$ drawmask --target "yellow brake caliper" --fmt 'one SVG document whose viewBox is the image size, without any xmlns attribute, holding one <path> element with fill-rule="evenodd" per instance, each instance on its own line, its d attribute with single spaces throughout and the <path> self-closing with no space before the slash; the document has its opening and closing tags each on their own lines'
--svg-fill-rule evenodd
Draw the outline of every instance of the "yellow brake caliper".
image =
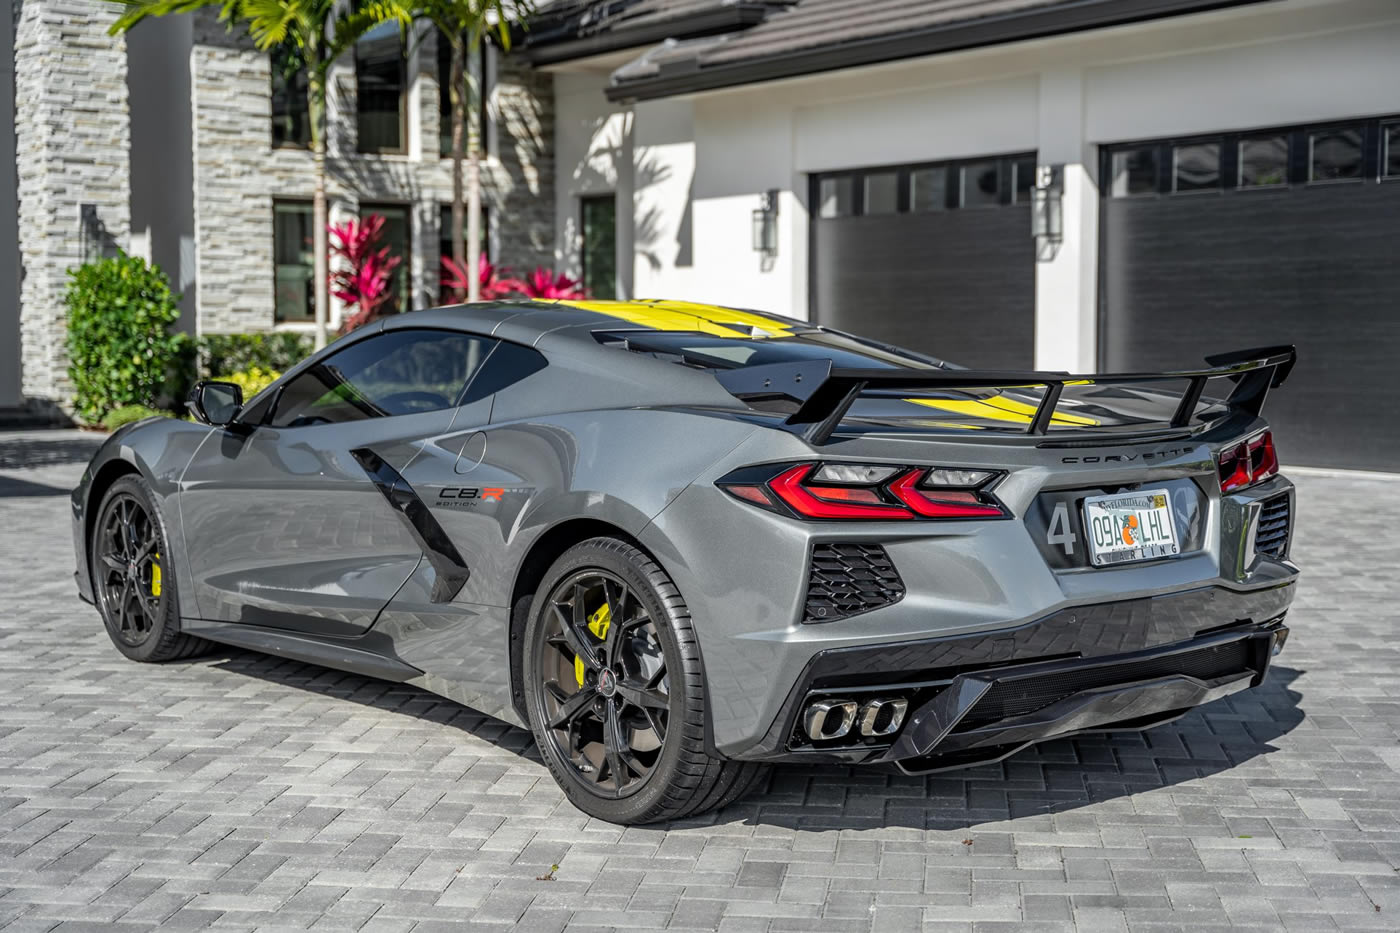
<svg viewBox="0 0 1400 933">
<path fill-rule="evenodd" d="M 160 554 L 155 552 L 151 567 L 151 594 L 157 597 L 161 596 L 162 588 L 161 568 L 159 563 Z"/>
<path fill-rule="evenodd" d="M 601 641 L 605 640 L 610 622 L 610 613 L 608 604 L 604 603 L 599 609 L 588 618 L 587 626 L 589 631 Z M 575 655 L 575 673 L 578 686 L 582 687 L 585 679 L 585 667 L 582 657 Z"/>
</svg>

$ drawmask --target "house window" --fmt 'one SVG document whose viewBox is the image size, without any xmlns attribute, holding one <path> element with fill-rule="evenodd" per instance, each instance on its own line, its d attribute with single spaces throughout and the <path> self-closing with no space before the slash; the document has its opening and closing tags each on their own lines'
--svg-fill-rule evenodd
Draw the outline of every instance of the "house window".
<svg viewBox="0 0 1400 933">
<path fill-rule="evenodd" d="M 271 51 L 271 74 L 272 145 L 276 147 L 307 148 L 311 142 L 311 128 L 308 105 L 308 76 L 295 50 L 279 47 Z"/>
<path fill-rule="evenodd" d="M 897 213 L 898 208 L 898 172 L 875 172 L 864 175 L 864 214 L 869 215 Z"/>
<path fill-rule="evenodd" d="M 411 310 L 413 306 L 413 297 L 411 289 L 411 224 L 409 207 L 401 204 L 360 202 L 360 216 L 363 218 L 375 213 L 386 218 L 380 241 L 380 247 L 388 247 L 390 256 L 401 257 L 401 261 L 392 273 L 392 289 L 394 297 L 392 303 L 397 311 Z"/>
<path fill-rule="evenodd" d="M 275 268 L 274 291 L 275 301 L 274 318 L 277 323 L 310 321 L 314 319 L 313 220 L 312 205 L 308 202 L 286 201 L 274 201 L 274 260 Z"/>
<path fill-rule="evenodd" d="M 582 249 L 581 254 L 583 284 L 593 298 L 610 299 L 616 298 L 616 200 L 613 194 L 581 198 Z"/>
<path fill-rule="evenodd" d="M 1111 195 L 1115 198 L 1157 193 L 1157 146 L 1146 146 L 1114 151 L 1111 157 Z"/>
<path fill-rule="evenodd" d="M 395 22 L 385 22 L 373 28 L 357 41 L 355 47 L 355 67 L 356 71 L 358 150 L 365 153 L 402 153 L 405 149 L 405 93 L 407 82 L 405 51 L 399 25 Z"/>
<path fill-rule="evenodd" d="M 1245 188 L 1280 186 L 1288 182 L 1288 137 L 1280 134 L 1242 139 L 1239 143 L 1239 172 L 1238 187 Z"/>
<path fill-rule="evenodd" d="M 1363 132 L 1359 126 L 1318 131 L 1309 134 L 1309 182 L 1361 180 L 1363 172 Z"/>
<path fill-rule="evenodd" d="M 1381 168 L 1384 177 L 1400 177 L 1400 123 L 1394 123 L 1383 126 L 1383 150 Z"/>
<path fill-rule="evenodd" d="M 447 157 L 451 155 L 452 135 L 452 110 L 450 90 L 451 47 L 440 34 L 437 38 L 437 75 L 439 91 L 439 115 L 440 155 Z M 480 152 L 485 156 L 489 151 L 489 104 L 493 86 L 492 77 L 488 64 L 488 44 L 482 41 L 473 62 L 472 53 L 468 51 L 468 67 L 476 77 L 479 92 L 477 99 L 477 116 L 480 138 Z M 462 143 L 466 151 L 466 135 Z"/>
<path fill-rule="evenodd" d="M 1210 142 L 1174 146 L 1172 150 L 1173 158 L 1173 168 L 1172 185 L 1175 192 L 1218 190 L 1221 185 L 1221 146 L 1219 142 Z"/>
<path fill-rule="evenodd" d="M 824 218 L 832 218 L 850 216 L 854 213 L 854 177 L 849 175 L 822 178 L 819 187 L 819 217 Z"/>
</svg>

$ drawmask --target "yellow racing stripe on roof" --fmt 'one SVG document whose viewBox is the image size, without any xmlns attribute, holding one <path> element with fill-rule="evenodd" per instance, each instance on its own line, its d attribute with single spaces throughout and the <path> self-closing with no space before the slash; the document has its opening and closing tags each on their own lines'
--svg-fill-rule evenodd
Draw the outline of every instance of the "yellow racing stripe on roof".
<svg viewBox="0 0 1400 933">
<path fill-rule="evenodd" d="M 794 324 L 757 313 L 682 301 L 637 301 L 561 300 L 554 303 L 560 306 L 572 307 L 617 318 L 639 326 L 662 331 L 697 332 L 720 336 L 747 339 L 788 336 L 793 333 Z"/>
</svg>

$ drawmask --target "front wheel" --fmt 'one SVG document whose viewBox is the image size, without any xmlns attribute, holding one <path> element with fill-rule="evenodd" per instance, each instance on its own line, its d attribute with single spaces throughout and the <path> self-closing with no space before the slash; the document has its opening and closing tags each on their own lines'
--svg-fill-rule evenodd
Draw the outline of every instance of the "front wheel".
<svg viewBox="0 0 1400 933">
<path fill-rule="evenodd" d="M 705 702 L 702 663 L 688 611 L 672 581 L 648 555 L 624 541 L 597 537 L 572 547 L 553 564 L 532 603 L 525 641 L 526 702 L 531 728 L 551 773 L 574 805 L 590 815 L 615 823 L 640 824 L 692 815 L 729 803 L 754 784 L 763 765 L 721 761 L 706 753 L 704 737 Z"/>
<path fill-rule="evenodd" d="M 96 603 L 114 646 L 129 659 L 146 662 L 157 662 L 190 657 L 207 649 L 210 643 L 179 631 L 175 579 L 162 517 L 156 499 L 142 478 L 132 475 L 116 480 L 101 501 L 89 546 L 91 575 Z"/>
</svg>

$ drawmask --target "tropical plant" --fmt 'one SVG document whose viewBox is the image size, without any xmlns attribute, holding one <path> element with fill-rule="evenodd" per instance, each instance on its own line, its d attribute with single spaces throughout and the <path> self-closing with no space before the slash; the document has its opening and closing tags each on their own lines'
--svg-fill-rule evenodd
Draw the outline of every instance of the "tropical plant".
<svg viewBox="0 0 1400 933">
<path fill-rule="evenodd" d="M 238 371 L 215 377 L 219 381 L 230 382 L 237 385 L 241 388 L 245 401 L 251 399 L 260 392 L 279 378 L 282 374 L 274 370 L 265 370 L 258 366 L 254 366 L 245 371 Z"/>
<path fill-rule="evenodd" d="M 485 254 L 479 254 L 477 264 L 476 291 L 480 300 L 494 300 L 525 292 L 525 284 L 510 276 L 510 270 L 492 264 Z M 465 268 L 451 257 L 443 256 L 442 261 L 442 273 L 441 282 L 444 292 L 444 301 L 448 300 L 448 295 L 459 295 L 468 290 L 469 277 Z"/>
<path fill-rule="evenodd" d="M 402 257 L 390 255 L 390 247 L 380 245 L 386 221 L 382 215 L 371 214 L 363 218 L 332 226 L 329 231 L 332 255 L 344 261 L 332 276 L 332 295 L 353 308 L 343 322 L 341 334 L 348 333 L 384 314 L 394 312 L 393 272 L 402 263 Z"/>
<path fill-rule="evenodd" d="M 394 19 L 406 28 L 411 22 L 410 8 L 397 0 L 362 0 L 349 4 L 336 0 L 116 0 L 128 8 L 112 27 L 112 34 L 126 32 L 147 17 L 191 12 L 204 7 L 219 6 L 219 19 L 231 28 L 235 23 L 244 25 L 260 50 L 268 51 L 280 47 L 298 55 L 308 75 L 308 105 L 315 179 L 313 202 L 313 236 L 316 349 L 326 344 L 329 305 L 327 237 L 328 214 L 326 192 L 326 108 L 329 73 L 337 58 L 352 48 L 356 40 L 377 24 Z"/>
<path fill-rule="evenodd" d="M 539 266 L 522 282 L 522 292 L 526 297 L 540 299 L 580 299 L 588 297 L 588 292 L 579 282 L 562 273 L 557 274 L 545 267 Z"/>
<path fill-rule="evenodd" d="M 453 189 L 451 230 L 452 260 L 460 271 L 478 265 L 481 237 L 480 134 L 482 127 L 467 118 L 468 112 L 479 113 L 476 102 L 480 89 L 466 65 L 468 55 L 478 51 L 484 38 L 493 34 L 504 50 L 508 50 L 511 42 L 511 24 L 522 20 L 535 10 L 534 0 L 400 0 L 399 12 L 430 21 L 438 31 L 438 40 L 448 42 L 450 50 L 450 68 L 448 86 L 452 118 L 451 152 Z M 481 281 L 464 274 L 453 288 L 457 301 L 474 301 L 487 296 L 480 292 Z"/>
<path fill-rule="evenodd" d="M 75 391 L 74 406 L 79 418 L 94 424 L 114 408 L 135 404 L 154 408 L 167 393 L 167 387 L 188 340 L 187 334 L 169 332 L 181 315 L 165 275 L 139 258 L 122 254 L 70 270 L 66 295 L 68 372 Z"/>
</svg>

